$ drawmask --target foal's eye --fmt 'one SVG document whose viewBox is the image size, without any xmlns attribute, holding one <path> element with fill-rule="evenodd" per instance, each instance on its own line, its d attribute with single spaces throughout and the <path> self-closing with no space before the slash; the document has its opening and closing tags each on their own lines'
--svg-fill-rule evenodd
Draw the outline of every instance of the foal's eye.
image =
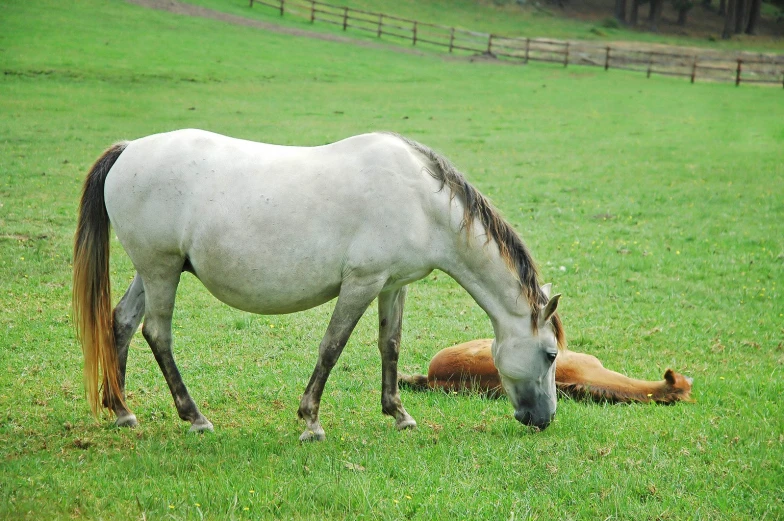
<svg viewBox="0 0 784 521">
<path fill-rule="evenodd" d="M 548 359 L 551 363 L 555 361 L 557 356 L 557 353 L 555 352 L 548 352 L 546 355 Z"/>
</svg>

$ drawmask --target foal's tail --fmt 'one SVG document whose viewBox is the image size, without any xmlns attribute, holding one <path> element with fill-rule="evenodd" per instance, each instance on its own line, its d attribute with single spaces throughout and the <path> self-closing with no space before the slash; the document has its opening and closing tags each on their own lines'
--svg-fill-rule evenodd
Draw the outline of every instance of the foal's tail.
<svg viewBox="0 0 784 521">
<path fill-rule="evenodd" d="M 429 388 L 427 375 L 408 375 L 400 373 L 398 375 L 398 383 L 401 387 L 408 388 L 413 390 L 422 391 L 430 389 Z"/>
<path fill-rule="evenodd" d="M 88 174 L 84 184 L 79 210 L 78 226 L 75 236 L 72 306 L 77 335 L 81 343 L 84 357 L 84 384 L 88 402 L 94 415 L 98 417 L 101 401 L 99 390 L 103 390 L 104 406 L 110 406 L 109 393 L 121 404 L 125 406 L 119 382 L 117 353 L 114 338 L 109 271 L 109 239 L 110 223 L 104 200 L 104 184 L 109 171 L 129 143 L 123 142 L 112 146 L 96 161 Z M 98 386 L 102 374 L 102 385 Z"/>
</svg>

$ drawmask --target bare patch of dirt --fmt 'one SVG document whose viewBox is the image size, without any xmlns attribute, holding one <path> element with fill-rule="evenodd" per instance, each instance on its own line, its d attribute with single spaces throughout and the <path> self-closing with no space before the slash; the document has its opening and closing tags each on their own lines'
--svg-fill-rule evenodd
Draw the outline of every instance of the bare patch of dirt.
<svg viewBox="0 0 784 521">
<path fill-rule="evenodd" d="M 385 44 L 358 40 L 345 36 L 308 31 L 296 28 L 282 26 L 258 20 L 254 20 L 239 16 L 221 12 L 202 7 L 173 0 L 126 0 L 130 3 L 153 9 L 174 13 L 180 15 L 212 19 L 235 25 L 257 28 L 276 33 L 289 35 L 350 44 L 373 48 L 393 49 L 397 51 L 409 54 L 423 55 L 419 50 L 394 47 Z"/>
</svg>

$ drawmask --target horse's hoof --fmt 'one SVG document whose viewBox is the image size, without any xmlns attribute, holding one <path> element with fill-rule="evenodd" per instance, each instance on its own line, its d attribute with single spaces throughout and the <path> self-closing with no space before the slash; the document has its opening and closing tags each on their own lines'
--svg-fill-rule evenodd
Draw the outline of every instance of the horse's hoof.
<svg viewBox="0 0 784 521">
<path fill-rule="evenodd" d="M 129 413 L 121 416 L 118 416 L 115 422 L 115 426 L 120 428 L 125 427 L 131 428 L 137 426 L 138 422 L 136 417 L 133 413 Z"/>
<path fill-rule="evenodd" d="M 416 421 L 412 417 L 408 417 L 400 420 L 396 422 L 396 426 L 397 430 L 416 429 L 417 425 Z"/>
<path fill-rule="evenodd" d="M 326 437 L 323 429 L 319 428 L 314 430 L 306 429 L 299 438 L 300 442 L 317 442 L 324 441 Z"/>
<path fill-rule="evenodd" d="M 189 430 L 190 433 L 196 433 L 200 434 L 206 432 L 214 432 L 213 424 L 209 420 L 204 419 L 193 423 Z"/>
</svg>

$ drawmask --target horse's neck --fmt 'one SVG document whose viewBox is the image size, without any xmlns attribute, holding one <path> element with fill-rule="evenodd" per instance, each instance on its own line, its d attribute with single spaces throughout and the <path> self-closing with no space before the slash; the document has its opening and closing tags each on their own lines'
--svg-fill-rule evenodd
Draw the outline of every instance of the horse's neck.
<svg viewBox="0 0 784 521">
<path fill-rule="evenodd" d="M 497 341 L 501 341 L 514 334 L 514 328 L 528 327 L 531 311 L 526 298 L 521 295 L 520 283 L 502 258 L 497 245 L 493 242 L 485 244 L 485 239 L 475 227 L 472 234 L 479 235 L 469 239 L 462 235 L 458 241 L 455 254 L 442 269 L 458 282 L 472 297 L 491 319 Z"/>
</svg>

